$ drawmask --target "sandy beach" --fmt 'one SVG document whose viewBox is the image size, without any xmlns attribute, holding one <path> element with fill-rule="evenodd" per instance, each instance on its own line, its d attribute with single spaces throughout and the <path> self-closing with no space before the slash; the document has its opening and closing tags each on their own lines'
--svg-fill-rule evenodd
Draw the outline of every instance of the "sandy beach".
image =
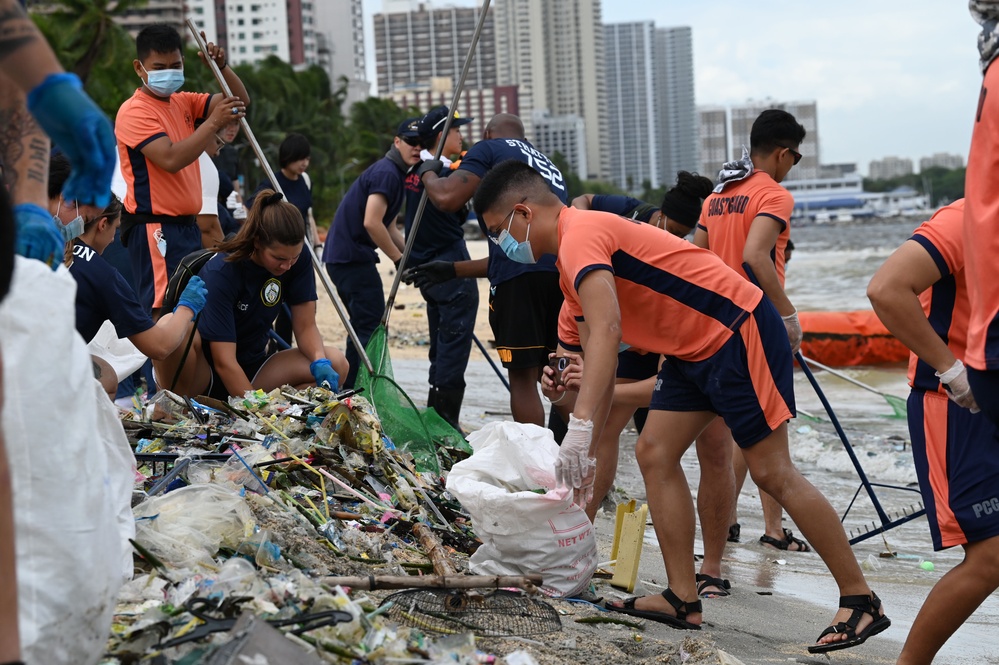
<svg viewBox="0 0 999 665">
<path fill-rule="evenodd" d="M 733 584 L 731 597 L 705 600 L 705 628 L 699 632 L 678 631 L 647 621 L 643 632 L 609 623 L 595 626 L 575 623 L 574 618 L 598 613 L 593 607 L 557 602 L 565 629 L 539 643 L 523 642 L 519 647 L 531 653 L 539 663 L 735 663 L 894 663 L 914 618 L 932 585 L 961 560 L 960 548 L 934 554 L 925 520 L 920 518 L 888 532 L 884 537 L 900 558 L 881 558 L 887 546 L 879 535 L 852 547 L 873 589 L 878 592 L 894 625 L 861 647 L 813 657 L 805 650 L 832 619 L 838 594 L 833 580 L 816 553 L 785 553 L 761 546 L 762 519 L 755 487 L 748 481 L 739 503 L 743 542 L 727 546 L 722 572 Z M 904 421 L 887 421 L 881 412 L 869 415 L 870 432 L 863 425 L 866 411 L 884 411 L 884 404 L 874 405 L 869 395 L 830 387 L 828 393 L 838 411 L 862 413 L 849 435 L 873 479 L 915 488 Z M 841 516 L 861 483 L 829 422 L 798 419 L 790 424 L 792 454 L 801 471 L 824 492 Z M 417 289 L 402 284 L 389 325 L 391 352 L 396 378 L 418 404 L 425 400 L 427 323 L 423 301 Z M 466 377 L 468 385 L 461 423 L 473 430 L 492 420 L 509 418 L 507 394 L 492 370 L 474 347 Z M 999 663 L 991 644 L 992 627 L 999 622 L 999 604 L 991 597 L 948 643 L 935 661 L 941 663 Z M 644 499 L 644 487 L 634 459 L 635 431 L 628 429 L 622 437 L 616 499 Z M 650 523 L 646 530 L 637 593 L 657 593 L 666 583 L 662 558 Z M 320 327 L 328 343 L 344 339 L 343 327 L 328 300 L 321 293 L 319 309 Z M 602 511 L 595 524 L 601 560 L 609 560 L 613 533 L 613 513 Z M 862 529 L 878 516 L 863 493 L 845 521 L 848 530 Z M 863 377 L 886 390 L 905 395 L 904 375 L 900 367 Z M 487 318 L 488 286 L 486 280 L 479 280 L 480 304 L 475 333 L 488 348 L 492 337 Z M 919 504 L 918 494 L 883 490 L 878 495 L 890 514 Z M 822 407 L 798 371 L 795 384 L 800 408 L 820 414 Z M 692 452 L 684 459 L 688 480 L 695 493 L 700 471 Z M 609 599 L 628 595 L 598 580 L 597 594 Z M 469 242 L 472 258 L 486 255 L 486 241 Z M 385 259 L 380 265 L 387 293 L 394 270 Z M 919 567 L 922 560 L 934 562 L 932 572 Z M 511 651 L 511 644 L 496 648 L 497 654 Z"/>
</svg>

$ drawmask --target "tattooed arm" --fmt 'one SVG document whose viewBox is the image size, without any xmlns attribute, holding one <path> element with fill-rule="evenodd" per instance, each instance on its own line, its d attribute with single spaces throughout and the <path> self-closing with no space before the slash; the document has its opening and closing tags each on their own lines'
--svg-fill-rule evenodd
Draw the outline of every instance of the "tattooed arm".
<svg viewBox="0 0 999 665">
<path fill-rule="evenodd" d="M 16 0 L 0 0 L 0 65 L 3 69 L 25 93 L 39 85 L 49 74 L 63 71 L 52 50 Z"/>
<path fill-rule="evenodd" d="M 0 159 L 3 165 L 3 180 L 11 194 L 14 204 L 33 203 L 45 209 L 48 204 L 47 187 L 50 141 L 26 108 L 26 96 L 12 78 L 0 72 Z"/>
</svg>

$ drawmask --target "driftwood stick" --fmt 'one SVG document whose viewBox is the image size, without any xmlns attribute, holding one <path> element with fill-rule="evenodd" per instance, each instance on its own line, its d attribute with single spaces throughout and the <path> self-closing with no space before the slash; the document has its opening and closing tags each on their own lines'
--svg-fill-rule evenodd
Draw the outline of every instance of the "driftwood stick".
<svg viewBox="0 0 999 665">
<path fill-rule="evenodd" d="M 498 588 L 516 587 L 532 592 L 543 582 L 541 575 L 503 576 L 438 575 L 432 576 L 370 576 L 336 577 L 319 578 L 321 583 L 331 586 L 344 586 L 362 590 L 420 588 L 457 589 Z"/>
<path fill-rule="evenodd" d="M 417 537 L 427 556 L 432 563 L 435 574 L 442 577 L 453 576 L 457 574 L 448 556 L 446 551 L 440 541 L 430 528 L 423 524 L 418 523 L 413 526 L 413 532 Z"/>
</svg>

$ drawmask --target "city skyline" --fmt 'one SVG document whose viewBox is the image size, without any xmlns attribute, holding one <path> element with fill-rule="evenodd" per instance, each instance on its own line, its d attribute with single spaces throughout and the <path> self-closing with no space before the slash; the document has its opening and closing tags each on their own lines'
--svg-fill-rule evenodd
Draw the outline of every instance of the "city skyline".
<svg viewBox="0 0 999 665">
<path fill-rule="evenodd" d="M 695 96 L 698 106 L 734 106 L 769 97 L 779 101 L 815 99 L 822 131 L 820 163 L 854 162 L 866 174 L 870 162 L 894 154 L 916 161 L 939 152 L 954 153 L 966 158 L 980 83 L 976 42 L 977 28 L 964 3 L 941 3 L 930 0 L 885 0 L 874 5 L 853 0 L 803 9 L 791 0 L 773 0 L 749 4 L 723 0 L 708 3 L 631 1 L 627 3 L 602 3 L 603 23 L 653 20 L 657 28 L 691 26 L 693 33 Z M 370 30 L 371 16 L 382 8 L 378 0 L 365 2 L 365 30 Z M 448 4 L 460 6 L 482 5 L 469 0 L 452 0 Z"/>
</svg>

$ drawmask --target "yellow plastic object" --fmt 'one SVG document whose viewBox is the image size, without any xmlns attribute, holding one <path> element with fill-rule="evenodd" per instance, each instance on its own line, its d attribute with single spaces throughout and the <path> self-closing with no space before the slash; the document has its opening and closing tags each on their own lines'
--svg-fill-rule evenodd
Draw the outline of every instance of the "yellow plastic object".
<svg viewBox="0 0 999 665">
<path fill-rule="evenodd" d="M 632 500 L 627 504 L 619 505 L 615 527 L 615 538 L 612 548 L 612 559 L 616 560 L 611 585 L 624 589 L 630 593 L 634 591 L 636 585 L 648 512 L 648 507 L 645 503 L 639 509 L 635 509 L 636 502 Z"/>
</svg>

